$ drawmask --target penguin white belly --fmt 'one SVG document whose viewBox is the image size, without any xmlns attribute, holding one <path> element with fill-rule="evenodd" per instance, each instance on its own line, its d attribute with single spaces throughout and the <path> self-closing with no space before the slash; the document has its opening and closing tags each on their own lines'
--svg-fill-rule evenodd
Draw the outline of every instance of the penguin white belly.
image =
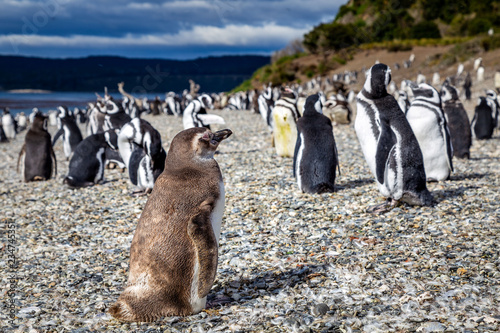
<svg viewBox="0 0 500 333">
<path fill-rule="evenodd" d="M 99 168 L 94 180 L 94 184 L 96 184 L 103 180 L 104 176 L 104 165 L 105 167 L 104 158 L 105 148 L 100 148 L 97 153 L 96 156 L 96 157 L 99 162 Z"/>
<path fill-rule="evenodd" d="M 221 180 L 219 183 L 219 191 L 220 195 L 213 208 L 210 218 L 213 230 L 215 236 L 217 241 L 217 245 L 219 244 L 219 240 L 220 236 L 222 219 L 225 207 L 225 189 L 224 184 Z"/>
<path fill-rule="evenodd" d="M 121 130 L 118 136 L 117 142 L 119 150 L 120 156 L 128 169 L 130 157 L 132 153 L 133 147 L 130 141 L 134 136 L 134 127 L 126 123 Z"/>
<path fill-rule="evenodd" d="M 416 137 L 422 152 L 424 163 L 424 167 L 427 179 L 432 179 L 440 181 L 448 178 L 450 172 L 446 144 L 437 120 L 434 114 L 427 115 L 424 117 L 411 117 L 409 112 L 408 120 Z M 421 108 L 420 107 L 417 113 L 431 112 Z"/>
<path fill-rule="evenodd" d="M 278 156 L 287 157 L 293 157 L 295 145 L 297 138 L 297 130 L 295 120 L 293 116 L 289 110 L 278 106 L 273 109 L 273 133 L 275 141 L 275 145 L 276 151 Z"/>
<path fill-rule="evenodd" d="M 300 191 L 302 191 L 302 186 L 301 171 L 300 173 L 301 167 L 301 162 L 305 145 L 305 142 L 303 134 L 300 134 L 300 146 L 297 153 L 296 162 L 296 169 L 295 171 L 297 179 L 298 186 Z"/>
<path fill-rule="evenodd" d="M 145 190 L 149 188 L 152 189 L 154 185 L 154 181 L 153 172 L 151 166 L 151 159 L 148 154 L 142 158 L 139 164 L 139 167 L 137 171 L 137 185 L 141 190 Z"/>
<path fill-rule="evenodd" d="M 64 132 L 63 145 L 63 150 L 66 157 L 68 157 L 71 155 L 72 151 L 70 143 L 70 136 L 71 134 L 68 128 L 66 127 L 63 128 Z"/>
<path fill-rule="evenodd" d="M 193 272 L 193 274 L 191 286 L 191 292 L 190 303 L 194 314 L 201 312 L 205 307 L 206 305 L 206 296 L 202 298 L 201 299 L 198 295 L 198 288 L 200 271 L 200 267 L 198 258 L 196 258 L 194 267 Z"/>
<path fill-rule="evenodd" d="M 376 162 L 375 158 L 376 154 L 378 138 L 374 136 L 370 119 L 368 115 L 363 106 L 358 103 L 357 106 L 357 113 L 355 123 L 355 130 L 362 149 L 363 154 L 372 173 L 376 178 Z"/>
<path fill-rule="evenodd" d="M 187 129 L 195 127 L 194 120 L 193 122 L 194 103 L 190 103 L 186 108 L 183 113 L 183 125 L 184 129 Z"/>
</svg>

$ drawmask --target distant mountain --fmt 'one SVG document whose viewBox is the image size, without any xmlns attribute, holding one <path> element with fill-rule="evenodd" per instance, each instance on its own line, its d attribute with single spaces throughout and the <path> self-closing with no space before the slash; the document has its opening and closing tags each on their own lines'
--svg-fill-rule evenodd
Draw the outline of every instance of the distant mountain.
<svg viewBox="0 0 500 333">
<path fill-rule="evenodd" d="M 55 59 L 15 56 L 0 56 L 0 90 L 25 89 L 39 89 L 55 91 L 93 91 L 101 92 L 106 85 L 110 92 L 117 91 L 117 82 L 125 82 L 125 91 L 135 94 L 172 91 L 179 92 L 190 87 L 188 80 L 192 79 L 201 86 L 201 90 L 205 92 L 213 92 L 228 91 L 250 77 L 256 69 L 270 63 L 270 57 L 264 56 L 245 55 L 241 56 L 230 56 L 210 57 L 184 61 L 160 59 L 136 59 L 112 56 L 92 56 L 84 58 Z"/>
</svg>

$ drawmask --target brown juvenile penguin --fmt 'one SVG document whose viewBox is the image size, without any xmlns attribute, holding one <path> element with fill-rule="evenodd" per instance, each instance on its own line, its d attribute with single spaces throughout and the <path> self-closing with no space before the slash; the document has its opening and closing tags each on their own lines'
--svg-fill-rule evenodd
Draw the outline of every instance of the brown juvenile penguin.
<svg viewBox="0 0 500 333">
<path fill-rule="evenodd" d="M 224 206 L 224 188 L 221 172 L 216 161 L 213 157 L 216 149 L 220 142 L 233 134 L 227 129 L 213 133 L 205 127 L 187 129 L 177 134 L 172 141 L 165 163 L 165 169 L 158 178 L 141 216 L 131 244 L 129 276 L 125 290 L 109 311 L 112 316 L 123 321 L 151 322 L 166 316 L 184 316 L 198 313 L 206 306 L 206 297 L 213 284 L 216 273 L 218 254 L 218 243 Z"/>
<path fill-rule="evenodd" d="M 40 113 L 37 113 L 34 118 L 33 122 L 25 137 L 25 142 L 19 154 L 17 165 L 17 172 L 19 172 L 19 166 L 21 159 L 25 158 L 22 164 L 23 168 L 24 182 L 43 180 L 51 179 L 53 171 L 55 176 L 57 172 L 56 158 L 52 146 L 50 133 L 47 130 L 47 117 Z"/>
</svg>

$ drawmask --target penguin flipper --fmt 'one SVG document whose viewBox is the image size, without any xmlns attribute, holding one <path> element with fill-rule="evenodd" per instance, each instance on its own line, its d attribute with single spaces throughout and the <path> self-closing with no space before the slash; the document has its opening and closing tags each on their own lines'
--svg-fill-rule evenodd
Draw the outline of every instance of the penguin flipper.
<svg viewBox="0 0 500 333">
<path fill-rule="evenodd" d="M 376 155 L 375 159 L 376 161 L 376 176 L 377 180 L 380 184 L 384 184 L 385 172 L 389 155 L 392 149 L 396 143 L 395 133 L 388 126 L 384 131 L 382 128 L 378 141 Z"/>
<path fill-rule="evenodd" d="M 199 114 L 196 116 L 200 119 L 202 123 L 206 125 L 215 124 L 225 124 L 225 122 L 223 118 L 217 115 L 211 114 Z"/>
<path fill-rule="evenodd" d="M 55 134 L 52 142 L 52 146 L 54 146 L 58 139 L 64 132 L 63 128 L 60 128 Z"/>
<path fill-rule="evenodd" d="M 201 299 L 206 296 L 212 287 L 215 278 L 217 266 L 218 250 L 217 241 L 212 226 L 210 216 L 216 201 L 212 199 L 206 199 L 200 206 L 200 212 L 189 221 L 188 228 L 188 234 L 192 240 L 196 248 L 198 264 L 199 264 L 198 290 L 198 295 Z"/>
<path fill-rule="evenodd" d="M 51 147 L 50 152 L 53 163 L 54 175 L 55 177 L 57 174 L 57 162 L 55 154 L 51 146 L 50 149 Z"/>
</svg>

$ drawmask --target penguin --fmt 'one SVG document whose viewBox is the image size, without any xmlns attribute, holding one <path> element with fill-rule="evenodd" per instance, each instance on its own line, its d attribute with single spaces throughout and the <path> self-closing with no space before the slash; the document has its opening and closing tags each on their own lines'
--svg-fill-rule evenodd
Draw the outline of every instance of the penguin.
<svg viewBox="0 0 500 333">
<path fill-rule="evenodd" d="M 161 134 L 147 121 L 140 118 L 135 118 L 123 126 L 120 131 L 118 137 L 118 142 L 119 152 L 123 162 L 125 163 L 126 168 L 129 168 L 130 158 L 134 150 L 134 145 L 137 145 L 143 148 L 150 156 L 154 156 L 162 150 Z"/>
<path fill-rule="evenodd" d="M 166 96 L 165 100 L 166 104 L 166 108 L 164 109 L 167 115 L 171 115 L 180 116 L 182 115 L 183 111 L 181 108 L 181 98 L 178 97 L 175 93 L 175 92 L 170 91 L 172 92 L 167 93 Z"/>
<path fill-rule="evenodd" d="M 367 77 L 362 90 L 357 94 L 357 115 L 355 121 L 355 130 L 365 158 L 369 167 L 376 179 L 380 192 L 388 199 L 386 203 L 370 208 L 370 212 L 379 213 L 397 205 L 400 200 L 411 205 L 430 206 L 434 205 L 434 200 L 427 188 L 423 157 L 417 140 L 404 114 L 399 107 L 394 97 L 388 94 L 386 88 L 391 80 L 391 70 L 386 64 L 377 64 L 370 68 L 366 75 Z"/>
<path fill-rule="evenodd" d="M 105 131 L 104 129 L 105 117 L 106 117 L 105 113 L 101 111 L 100 103 L 99 101 L 95 103 L 88 103 L 87 112 L 88 114 L 87 133 L 88 136 Z M 101 107 L 104 109 L 104 106 Z"/>
<path fill-rule="evenodd" d="M 14 140 L 16 136 L 17 132 L 17 124 L 15 120 L 11 114 L 9 108 L 4 108 L 2 119 L 1 123 L 6 136 L 9 140 Z"/>
<path fill-rule="evenodd" d="M 132 118 L 124 111 L 123 107 L 112 98 L 108 95 L 105 101 L 105 113 L 103 129 L 105 130 L 116 129 L 120 130 L 122 126 L 131 121 Z"/>
<path fill-rule="evenodd" d="M 478 104 L 476 105 L 475 110 L 474 116 L 471 122 L 471 126 L 475 137 L 479 140 L 491 139 L 494 131 L 494 107 L 495 107 L 491 101 L 489 101 L 487 97 L 481 96 L 478 100 Z"/>
<path fill-rule="evenodd" d="M 212 109 L 212 100 L 210 96 L 206 94 L 203 94 L 198 97 L 190 102 L 184 110 L 183 115 L 183 123 L 184 129 L 195 127 L 205 127 L 210 129 L 210 124 L 225 124 L 224 120 L 221 116 L 206 113 L 206 108 Z"/>
<path fill-rule="evenodd" d="M 352 111 L 349 105 L 344 96 L 340 93 L 332 96 L 327 100 L 320 102 L 324 105 L 323 110 L 323 115 L 328 116 L 335 125 L 340 124 L 350 124 L 352 116 Z"/>
<path fill-rule="evenodd" d="M 2 127 L 0 123 L 0 143 L 8 143 L 9 141 L 9 140 L 6 135 L 3 129 L 3 125 Z"/>
<path fill-rule="evenodd" d="M 29 116 L 29 124 L 32 124 L 34 120 L 35 115 L 38 113 L 42 113 L 37 107 L 33 107 L 35 108 L 32 108 L 32 111 Z"/>
<path fill-rule="evenodd" d="M 25 182 L 44 180 L 48 180 L 53 176 L 57 175 L 57 164 L 55 155 L 51 143 L 51 138 L 50 134 L 47 130 L 47 117 L 40 113 L 39 113 L 34 116 L 33 122 L 25 137 L 25 141 L 19 154 L 17 165 L 17 171 L 19 174 L 19 165 L 22 160 L 22 172 Z"/>
<path fill-rule="evenodd" d="M 320 96 L 316 94 L 308 97 L 305 104 L 303 116 L 297 120 L 297 129 L 298 133 L 295 148 L 293 162 L 293 174 L 297 181 L 299 190 L 306 193 L 317 193 L 334 192 L 335 186 L 336 171 L 338 164 L 338 156 L 333 131 L 332 123 L 330 119 L 322 114 L 322 105 Z"/>
<path fill-rule="evenodd" d="M 471 92 L 472 80 L 469 72 L 467 72 L 467 74 L 463 84 L 465 95 L 466 100 L 470 100 L 471 98 Z"/>
<path fill-rule="evenodd" d="M 141 193 L 146 194 L 150 193 L 154 186 L 154 184 L 159 175 L 163 172 L 165 163 L 166 155 L 165 149 L 161 148 L 160 151 L 152 155 L 140 146 L 134 143 L 134 150 L 133 150 L 129 160 L 129 177 L 132 183 L 137 186 L 138 190 L 133 193 L 136 194 Z"/>
<path fill-rule="evenodd" d="M 66 106 L 58 106 L 58 125 L 59 129 L 54 136 L 52 144 L 54 146 L 61 135 L 62 135 L 63 145 L 63 150 L 65 155 L 68 160 L 73 152 L 76 148 L 79 143 L 83 140 L 81 132 L 76 122 L 76 120 L 72 112 L 68 110 Z"/>
<path fill-rule="evenodd" d="M 471 129 L 469 119 L 465 109 L 459 98 L 457 89 L 446 81 L 441 90 L 441 97 L 443 104 L 443 110 L 446 117 L 453 149 L 453 156 L 464 159 L 470 159 L 471 135 Z"/>
<path fill-rule="evenodd" d="M 484 72 L 485 70 L 483 66 L 481 65 L 477 70 L 477 82 L 480 82 L 484 81 Z"/>
<path fill-rule="evenodd" d="M 432 80 L 431 82 L 433 86 L 438 86 L 441 82 L 441 80 L 439 72 L 434 72 L 433 75 Z"/>
<path fill-rule="evenodd" d="M 263 119 L 271 132 L 272 132 L 273 127 L 272 122 L 272 116 L 271 116 L 274 105 L 273 94 L 271 86 L 270 85 L 266 87 L 264 87 L 263 93 L 259 95 L 258 99 L 259 111 Z"/>
<path fill-rule="evenodd" d="M 225 200 L 224 185 L 221 172 L 214 155 L 219 143 L 233 133 L 227 129 L 213 133 L 205 127 L 184 130 L 177 134 L 172 141 L 165 163 L 165 169 L 158 179 L 147 201 L 134 234 L 130 251 L 130 265 L 127 285 L 115 304 L 111 306 L 109 313 L 118 320 L 125 321 L 148 322 L 154 321 L 164 316 L 184 316 L 198 313 L 206 306 L 206 299 L 215 278 L 218 258 L 218 245 Z"/>
<path fill-rule="evenodd" d="M 399 90 L 398 93 L 397 102 L 399 106 L 405 115 L 406 115 L 407 112 L 410 106 L 410 104 L 407 93 L 403 90 Z"/>
<path fill-rule="evenodd" d="M 77 145 L 69 163 L 69 171 L 63 182 L 70 187 L 75 188 L 92 186 L 93 185 L 102 182 L 104 178 L 106 148 L 117 149 L 117 134 L 115 130 L 109 130 L 107 131 L 94 134 L 87 137 Z"/>
<path fill-rule="evenodd" d="M 16 117 L 15 119 L 17 124 L 17 132 L 20 132 L 25 130 L 28 126 L 28 118 L 25 114 L 24 112 L 20 112 Z"/>
<path fill-rule="evenodd" d="M 440 95 L 435 88 L 430 85 L 424 83 L 417 85 L 410 81 L 408 83 L 414 95 L 414 99 L 411 104 L 406 114 L 407 119 L 419 143 L 423 156 L 426 176 L 428 181 L 437 181 L 448 180 L 453 169 L 452 159 L 453 151 L 447 122 L 442 109 Z"/>
<path fill-rule="evenodd" d="M 498 125 L 498 122 L 500 107 L 497 96 L 496 92 L 490 89 L 489 89 L 485 91 L 487 100 L 488 102 L 491 106 L 492 111 L 493 125 L 495 129 Z"/>
<path fill-rule="evenodd" d="M 293 157 L 295 145 L 297 140 L 297 128 L 296 123 L 300 115 L 296 107 L 297 98 L 296 94 L 288 87 L 282 87 L 280 92 L 281 96 L 276 102 L 271 115 L 272 116 L 273 134 L 274 142 L 277 155 L 283 157 Z"/>
</svg>

